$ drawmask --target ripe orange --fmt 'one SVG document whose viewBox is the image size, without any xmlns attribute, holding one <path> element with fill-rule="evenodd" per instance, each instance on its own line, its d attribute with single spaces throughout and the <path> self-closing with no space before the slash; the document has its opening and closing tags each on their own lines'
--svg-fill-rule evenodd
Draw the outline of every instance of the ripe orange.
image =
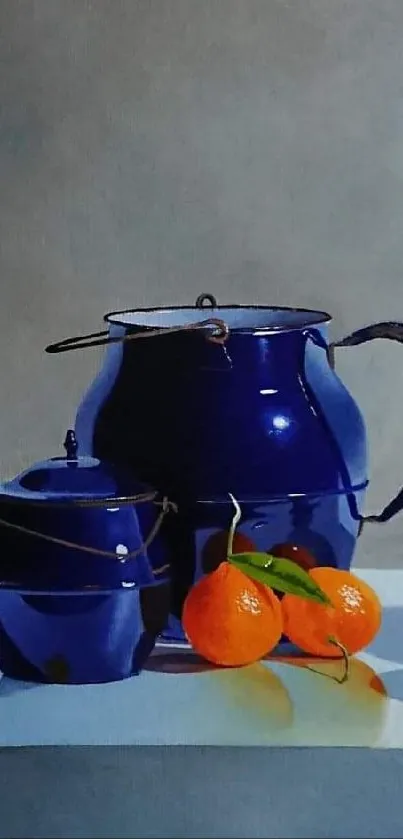
<svg viewBox="0 0 403 839">
<path fill-rule="evenodd" d="M 182 616 L 182 625 L 187 636 L 195 651 L 209 661 L 217 665 L 237 667 L 255 662 L 271 651 L 277 645 L 282 633 L 282 614 L 279 600 L 270 589 L 256 584 L 242 572 L 227 562 L 222 562 L 216 570 L 200 579 L 189 592 L 185 601 Z"/>
<path fill-rule="evenodd" d="M 344 654 L 330 638 L 344 646 L 348 654 L 353 654 L 366 647 L 375 637 L 380 627 L 382 610 L 381 604 L 375 591 L 363 581 L 350 572 L 327 567 L 318 567 L 308 571 L 315 581 L 330 598 L 332 605 L 327 606 L 287 593 L 281 601 L 284 625 L 284 632 L 290 641 L 309 654 L 327 657 L 340 657 Z"/>
<path fill-rule="evenodd" d="M 229 533 L 223 530 L 214 533 L 208 538 L 203 548 L 202 555 L 202 567 L 205 574 L 217 569 L 219 565 L 227 559 Z M 232 553 L 236 554 L 244 552 L 256 552 L 256 546 L 249 538 L 239 531 L 236 531 L 233 538 Z"/>
</svg>

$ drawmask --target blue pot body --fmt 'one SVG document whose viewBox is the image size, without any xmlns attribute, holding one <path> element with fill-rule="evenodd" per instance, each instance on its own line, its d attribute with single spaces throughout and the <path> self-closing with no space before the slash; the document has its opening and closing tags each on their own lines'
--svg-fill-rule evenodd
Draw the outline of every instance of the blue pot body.
<svg viewBox="0 0 403 839">
<path fill-rule="evenodd" d="M 179 504 L 179 513 L 167 523 L 164 533 L 172 561 L 173 625 L 179 626 L 183 600 L 190 585 L 203 571 L 203 545 L 215 529 L 228 529 L 233 513 L 228 493 L 234 494 L 242 509 L 240 531 L 249 536 L 259 549 L 268 550 L 275 543 L 288 541 L 310 548 L 318 564 L 349 568 L 352 559 L 368 480 L 365 425 L 357 405 L 329 363 L 327 326 L 320 314 L 249 307 L 234 307 L 208 312 L 230 322 L 230 334 L 225 346 L 209 342 L 203 330 L 176 333 L 110 345 L 106 353 L 104 367 L 84 398 L 76 417 L 76 433 L 84 452 L 128 467 Z M 124 338 L 149 325 L 169 326 L 183 316 L 184 322 L 200 319 L 200 312 L 180 309 L 108 316 L 110 336 Z"/>
<path fill-rule="evenodd" d="M 132 558 L 128 554 L 140 550 L 155 524 L 161 508 L 150 502 L 133 505 L 111 501 L 109 506 L 89 506 L 37 497 L 31 492 L 24 498 L 24 475 L 4 486 L 0 501 L 0 668 L 7 677 L 31 681 L 74 683 L 94 683 L 118 680 L 139 673 L 168 619 L 170 599 L 170 577 L 166 548 L 159 532 L 148 547 Z M 72 547 L 42 538 L 43 536 L 77 545 Z M 111 556 L 98 555 L 92 550 L 109 551 Z"/>
<path fill-rule="evenodd" d="M 248 539 L 258 551 L 269 552 L 273 546 L 286 543 L 305 547 L 320 565 L 349 570 L 357 536 L 355 511 L 362 508 L 364 491 L 360 490 L 351 494 L 339 493 L 283 499 L 242 503 L 242 522 L 237 532 Z M 227 502 L 198 502 L 193 505 L 182 506 L 179 512 L 169 523 L 169 544 L 173 559 L 171 609 L 168 625 L 163 634 L 166 641 L 185 640 L 180 621 L 183 602 L 192 583 L 203 575 L 215 569 L 226 556 L 227 535 L 234 512 L 232 504 Z"/>
<path fill-rule="evenodd" d="M 103 683 L 124 679 L 139 673 L 154 648 L 156 639 L 166 622 L 169 608 L 169 595 L 165 585 L 161 585 L 146 589 L 116 590 L 106 594 L 24 595 L 19 592 L 8 590 L 0 591 L 0 669 L 8 677 L 24 681 L 71 684 Z"/>
<path fill-rule="evenodd" d="M 159 532 L 145 551 L 140 551 L 144 540 L 154 527 L 160 508 L 150 503 L 120 506 L 114 502 L 111 507 L 89 507 L 64 504 L 16 503 L 8 497 L 0 495 L 0 541 L 2 554 L 0 561 L 0 586 L 29 593 L 94 593 L 145 587 L 167 581 L 169 576 L 166 548 Z M 1 520 L 33 532 L 76 545 L 78 549 L 63 546 L 1 524 Z M 108 551 L 112 556 L 104 556 L 91 551 Z M 132 552 L 137 554 L 130 558 Z"/>
</svg>

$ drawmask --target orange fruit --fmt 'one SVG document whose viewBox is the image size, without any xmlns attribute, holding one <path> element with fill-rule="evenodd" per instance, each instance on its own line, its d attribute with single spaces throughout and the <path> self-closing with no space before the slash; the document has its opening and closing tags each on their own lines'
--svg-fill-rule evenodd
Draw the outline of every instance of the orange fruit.
<svg viewBox="0 0 403 839">
<path fill-rule="evenodd" d="M 382 607 L 376 592 L 367 584 L 350 572 L 326 567 L 318 567 L 309 571 L 310 575 L 331 600 L 332 606 L 324 605 L 287 593 L 281 601 L 285 635 L 302 650 L 312 655 L 328 657 L 339 657 L 343 655 L 342 650 L 328 639 L 333 638 L 345 647 L 348 654 L 353 654 L 364 648 L 374 639 L 381 625 Z"/>
<path fill-rule="evenodd" d="M 202 551 L 202 567 L 205 574 L 210 572 L 216 570 L 219 565 L 227 559 L 228 541 L 229 533 L 223 530 L 213 533 L 207 540 Z M 238 531 L 234 533 L 232 552 L 235 554 L 245 552 L 256 552 L 257 548 L 251 540 L 241 532 Z"/>
<path fill-rule="evenodd" d="M 250 664 L 259 660 L 276 646 L 282 634 L 282 614 L 279 600 L 269 588 L 257 584 L 239 570 L 227 562 L 223 562 L 216 570 L 200 579 L 190 590 L 185 601 L 182 616 L 182 624 L 188 639 L 197 653 L 216 665 L 235 667 Z"/>
</svg>

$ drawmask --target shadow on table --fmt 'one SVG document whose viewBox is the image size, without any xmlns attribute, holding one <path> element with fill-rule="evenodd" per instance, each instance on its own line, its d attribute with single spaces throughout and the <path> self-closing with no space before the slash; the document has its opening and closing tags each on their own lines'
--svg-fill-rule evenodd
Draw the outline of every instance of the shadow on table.
<svg viewBox="0 0 403 839">
<path fill-rule="evenodd" d="M 370 646 L 368 652 L 380 658 L 396 662 L 403 665 L 403 607 L 385 607 L 383 610 L 381 631 Z"/>
<path fill-rule="evenodd" d="M 387 673 L 382 674 L 382 680 L 385 686 L 389 699 L 393 699 L 403 701 L 403 669 L 399 670 L 391 671 Z"/>
<path fill-rule="evenodd" d="M 153 672 L 177 674 L 191 674 L 209 672 L 221 669 L 203 659 L 191 651 L 173 650 L 166 649 L 164 650 L 159 650 L 151 656 L 145 665 L 144 670 Z"/>
<path fill-rule="evenodd" d="M 18 681 L 3 676 L 0 681 L 0 699 L 4 697 L 11 696 L 21 692 L 27 691 L 31 689 L 37 688 L 41 686 L 39 683 Z"/>
</svg>

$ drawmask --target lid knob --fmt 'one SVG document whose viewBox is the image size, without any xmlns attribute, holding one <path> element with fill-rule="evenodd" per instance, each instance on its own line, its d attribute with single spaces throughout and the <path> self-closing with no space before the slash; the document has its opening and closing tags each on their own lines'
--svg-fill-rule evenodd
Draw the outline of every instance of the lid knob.
<svg viewBox="0 0 403 839">
<path fill-rule="evenodd" d="M 64 447 L 66 451 L 66 456 L 67 460 L 77 460 L 78 443 L 76 437 L 75 430 L 69 429 L 66 434 L 64 443 Z"/>
</svg>

